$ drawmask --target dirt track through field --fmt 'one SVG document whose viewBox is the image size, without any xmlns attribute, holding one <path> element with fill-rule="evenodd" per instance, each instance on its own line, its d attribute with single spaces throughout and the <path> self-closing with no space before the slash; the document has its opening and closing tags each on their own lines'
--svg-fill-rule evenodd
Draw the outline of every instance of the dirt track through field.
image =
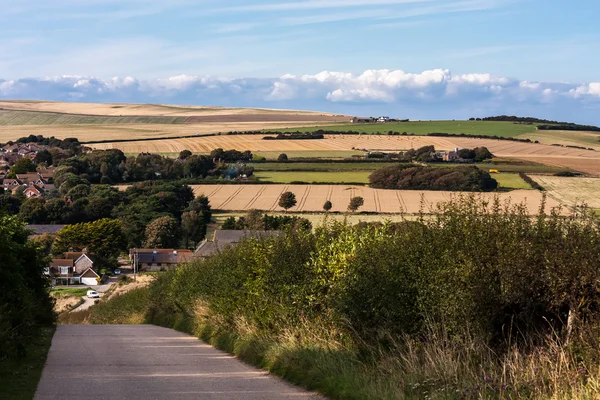
<svg viewBox="0 0 600 400">
<path fill-rule="evenodd" d="M 278 204 L 278 199 L 283 192 L 290 191 L 296 195 L 297 205 L 289 211 L 316 212 L 321 212 L 324 203 L 329 199 L 333 205 L 332 211 L 345 212 L 351 198 L 355 196 L 360 196 L 364 198 L 364 205 L 359 211 L 389 213 L 420 213 L 422 201 L 425 207 L 424 212 L 434 212 L 439 204 L 461 196 L 461 193 L 437 191 L 400 191 L 373 189 L 361 186 L 337 185 L 222 185 L 217 189 L 212 185 L 192 185 L 196 195 L 204 194 L 208 196 L 213 209 L 227 211 L 245 211 L 251 209 L 257 209 L 267 211 L 284 211 Z M 512 192 L 500 193 L 484 193 L 474 194 L 479 201 L 492 201 L 496 195 L 501 202 L 526 203 L 530 214 L 537 213 L 543 196 L 539 191 L 529 190 L 517 190 Z M 552 199 L 548 199 L 548 207 L 556 207 L 559 203 Z"/>
</svg>

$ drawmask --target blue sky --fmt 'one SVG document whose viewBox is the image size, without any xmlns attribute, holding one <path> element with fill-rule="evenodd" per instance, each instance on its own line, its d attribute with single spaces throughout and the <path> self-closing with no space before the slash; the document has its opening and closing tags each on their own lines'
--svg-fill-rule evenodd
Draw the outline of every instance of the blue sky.
<svg viewBox="0 0 600 400">
<path fill-rule="evenodd" d="M 392 114 L 408 113 L 415 118 L 460 118 L 475 112 L 529 112 L 541 116 L 572 119 L 600 124 L 600 29 L 598 19 L 600 4 L 597 0 L 570 2 L 563 0 L 300 0 L 277 1 L 203 0 L 0 0 L 0 98 L 37 98 L 80 101 L 132 101 L 307 108 L 354 113 L 379 111 Z"/>
</svg>

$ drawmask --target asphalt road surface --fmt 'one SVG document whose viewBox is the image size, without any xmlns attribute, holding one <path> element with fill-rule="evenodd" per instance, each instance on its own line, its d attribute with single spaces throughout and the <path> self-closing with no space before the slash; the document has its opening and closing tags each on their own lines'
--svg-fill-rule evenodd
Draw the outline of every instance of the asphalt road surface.
<svg viewBox="0 0 600 400">
<path fill-rule="evenodd" d="M 60 325 L 56 331 L 44 370 L 34 399 L 88 400 L 93 399 L 123 399 L 132 400 L 171 399 L 175 400 L 186 399 L 266 399 L 305 399 L 320 400 L 324 398 L 290 385 L 263 371 L 249 366 L 193 337 L 169 329 L 148 325 Z"/>
</svg>

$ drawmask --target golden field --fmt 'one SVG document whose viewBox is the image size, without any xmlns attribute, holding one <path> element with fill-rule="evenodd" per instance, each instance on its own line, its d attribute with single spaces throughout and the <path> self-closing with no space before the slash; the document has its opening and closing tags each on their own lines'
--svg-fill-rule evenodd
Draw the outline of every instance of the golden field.
<svg viewBox="0 0 600 400">
<path fill-rule="evenodd" d="M 398 213 L 416 214 L 421 211 L 421 203 L 425 213 L 432 213 L 436 212 L 438 205 L 465 194 L 456 192 L 434 191 L 388 190 L 374 189 L 363 186 L 337 185 L 191 185 L 196 195 L 206 195 L 210 200 L 212 209 L 224 211 L 243 211 L 253 209 L 268 211 L 284 211 L 278 204 L 279 198 L 283 192 L 290 191 L 296 195 L 297 205 L 289 211 L 294 212 L 321 212 L 323 205 L 328 199 L 333 205 L 332 211 L 345 212 L 352 197 L 361 196 L 364 200 L 364 206 L 358 211 L 381 213 L 400 214 Z M 526 204 L 528 211 L 531 215 L 536 214 L 539 209 L 542 199 L 542 195 L 539 191 L 531 190 L 517 190 L 505 193 L 482 193 L 474 194 L 479 201 L 491 201 L 497 196 L 502 203 L 509 201 L 513 204 Z M 559 205 L 558 201 L 549 198 L 547 202 L 548 210 Z"/>
<path fill-rule="evenodd" d="M 456 148 L 470 148 L 485 146 L 497 157 L 519 159 L 572 169 L 595 175 L 600 175 L 600 152 L 539 144 L 487 139 L 479 139 L 421 136 L 340 135 L 327 135 L 323 140 L 263 140 L 264 135 L 222 135 L 218 136 L 118 143 L 106 143 L 91 145 L 98 149 L 120 149 L 126 153 L 152 152 L 163 153 L 175 153 L 186 149 L 193 152 L 206 153 L 218 148 L 266 152 L 304 151 L 308 153 L 318 151 L 347 151 L 355 149 L 365 149 L 371 151 L 399 151 L 433 144 L 438 150 L 448 150 Z"/>
</svg>

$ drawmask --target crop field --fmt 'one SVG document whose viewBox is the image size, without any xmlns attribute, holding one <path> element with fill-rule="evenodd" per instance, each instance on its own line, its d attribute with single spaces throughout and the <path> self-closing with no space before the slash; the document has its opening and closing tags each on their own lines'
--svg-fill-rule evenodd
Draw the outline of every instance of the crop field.
<svg viewBox="0 0 600 400">
<path fill-rule="evenodd" d="M 195 152 L 206 153 L 218 148 L 244 150 L 249 150 L 259 154 L 266 152 L 276 153 L 305 152 L 309 157 L 318 151 L 336 152 L 357 149 L 364 149 L 372 151 L 400 151 L 434 144 L 436 149 L 447 150 L 457 148 L 470 148 L 485 146 L 498 157 L 526 160 L 558 167 L 567 168 L 595 175 L 600 175 L 600 152 L 539 144 L 486 139 L 450 138 L 413 136 L 327 135 L 325 139 L 319 140 L 262 140 L 262 135 L 223 135 L 219 136 L 150 141 L 140 141 L 121 143 L 105 143 L 92 146 L 101 149 L 118 148 L 127 153 L 152 152 L 178 152 L 185 149 Z"/>
<path fill-rule="evenodd" d="M 368 171 L 355 171 L 333 172 L 280 172 L 260 171 L 253 174 L 261 181 L 281 183 L 301 182 L 312 183 L 369 183 L 369 175 L 372 173 Z"/>
<path fill-rule="evenodd" d="M 349 117 L 322 112 L 314 111 L 270 109 L 244 108 L 239 108 L 208 106 L 169 105 L 161 104 L 129 104 L 91 103 L 40 101 L 0 101 L 0 109 L 7 110 L 18 110 L 90 115 L 111 116 L 194 116 L 227 115 L 268 114 L 291 115 L 307 115 L 317 117 L 336 117 L 336 121 L 346 121 Z"/>
<path fill-rule="evenodd" d="M 549 144 L 547 145 L 556 144 L 579 146 L 600 150 L 600 132 L 569 131 L 538 131 L 527 136 L 532 140 L 536 140 L 543 144 Z"/>
<path fill-rule="evenodd" d="M 325 201 L 330 200 L 333 205 L 332 211 L 345 212 L 351 198 L 357 196 L 363 197 L 365 204 L 359 211 L 383 213 L 406 213 L 410 214 L 419 213 L 422 203 L 426 214 L 435 212 L 438 204 L 446 202 L 462 194 L 458 192 L 430 191 L 402 191 L 374 189 L 363 186 L 339 185 L 192 185 L 196 195 L 204 194 L 209 198 L 213 209 L 224 211 L 245 211 L 251 209 L 257 209 L 267 211 L 283 211 L 278 205 L 279 196 L 284 192 L 291 191 L 296 195 L 297 205 L 289 211 L 296 212 L 320 212 Z M 476 194 L 477 198 L 488 201 L 498 197 L 502 202 L 523 203 L 527 205 L 529 211 L 532 215 L 536 213 L 541 203 L 542 195 L 539 191 L 529 190 L 517 190 L 506 193 L 486 193 Z M 552 207 L 559 205 L 557 201 L 549 199 L 547 206 Z"/>
<path fill-rule="evenodd" d="M 510 137 L 529 137 L 526 135 L 537 131 L 535 125 L 517 124 L 510 122 L 484 121 L 470 121 L 461 120 L 457 121 L 416 121 L 393 123 L 346 124 L 334 126 L 328 126 L 326 130 L 338 131 L 342 132 L 351 130 L 356 132 L 369 133 L 387 133 L 388 131 L 413 133 L 416 135 L 424 135 L 436 132 L 458 134 L 462 133 L 469 134 Z M 316 127 L 308 127 L 306 128 L 288 130 L 305 132 L 314 131 Z"/>
<path fill-rule="evenodd" d="M 72 125 L 93 124 L 97 125 L 110 124 L 182 124 L 186 122 L 187 117 L 147 116 L 107 116 L 70 114 L 47 112 L 24 111 L 0 110 L 0 126 L 37 125 Z"/>
<path fill-rule="evenodd" d="M 531 175 L 532 179 L 537 182 L 546 189 L 550 197 L 569 206 L 580 205 L 585 202 L 590 208 L 600 209 L 600 178 L 564 177 L 537 175 Z"/>
</svg>

